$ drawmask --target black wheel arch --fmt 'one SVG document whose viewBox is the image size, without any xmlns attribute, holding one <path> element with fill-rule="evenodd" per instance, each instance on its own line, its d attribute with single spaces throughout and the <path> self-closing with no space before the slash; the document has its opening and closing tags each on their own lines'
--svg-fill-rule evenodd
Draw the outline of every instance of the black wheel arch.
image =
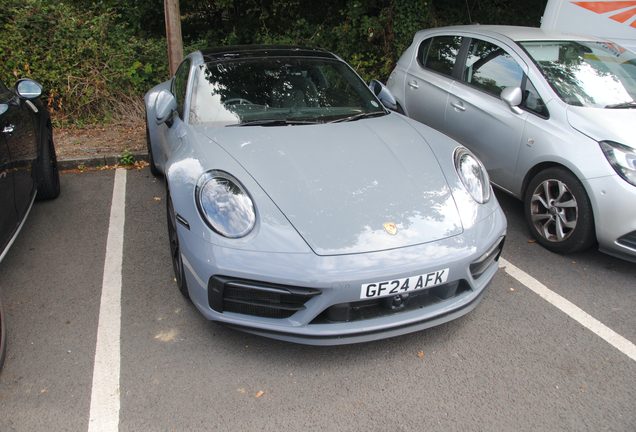
<svg viewBox="0 0 636 432">
<path fill-rule="evenodd" d="M 574 173 L 567 167 L 561 164 L 554 162 L 543 162 L 536 165 L 529 170 L 526 174 L 523 180 L 520 195 L 521 200 L 523 200 L 525 196 L 530 183 L 535 176 L 541 172 L 547 169 L 552 168 L 561 168 L 568 171 L 569 173 L 578 178 L 578 176 Z"/>
<path fill-rule="evenodd" d="M 48 111 L 42 107 L 38 132 L 38 153 L 36 165 L 36 186 L 38 191 L 37 200 L 55 199 L 60 193 L 60 186 L 59 173 L 57 167 L 57 157 L 54 143 L 52 122 Z M 49 133 L 52 135 L 50 141 L 46 138 Z M 54 166 L 46 168 L 45 165 L 49 165 Z"/>
</svg>

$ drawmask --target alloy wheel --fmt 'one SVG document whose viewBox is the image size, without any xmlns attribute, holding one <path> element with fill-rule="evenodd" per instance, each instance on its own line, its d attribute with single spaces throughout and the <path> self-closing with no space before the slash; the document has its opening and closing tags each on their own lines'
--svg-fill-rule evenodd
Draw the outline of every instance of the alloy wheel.
<svg viewBox="0 0 636 432">
<path fill-rule="evenodd" d="M 532 222 L 537 231 L 547 240 L 553 242 L 561 242 L 567 239 L 572 233 L 576 227 L 578 219 L 578 206 L 575 198 L 568 188 L 566 184 L 559 180 L 551 179 L 542 182 L 536 187 L 532 195 L 530 207 Z"/>
</svg>

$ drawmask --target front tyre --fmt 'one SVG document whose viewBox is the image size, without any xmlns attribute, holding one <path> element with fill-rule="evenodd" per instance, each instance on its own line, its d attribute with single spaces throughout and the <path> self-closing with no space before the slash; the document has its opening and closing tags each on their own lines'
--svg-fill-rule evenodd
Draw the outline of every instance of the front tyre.
<svg viewBox="0 0 636 432">
<path fill-rule="evenodd" d="M 167 216 L 168 232 L 169 236 L 171 257 L 176 281 L 181 294 L 188 299 L 190 298 L 187 286 L 181 253 L 177 227 L 176 213 L 174 209 L 169 189 L 166 187 Z"/>
<path fill-rule="evenodd" d="M 44 200 L 53 199 L 59 196 L 61 188 L 56 155 L 52 133 L 52 129 L 48 121 L 43 127 L 40 135 L 41 139 L 40 152 L 39 171 L 38 175 L 40 179 L 37 195 L 37 200 Z"/>
<path fill-rule="evenodd" d="M 563 168 L 553 167 L 540 172 L 531 181 L 526 192 L 524 203 L 524 213 L 528 225 L 537 242 L 549 250 L 556 253 L 571 253 L 581 251 L 592 245 L 595 240 L 594 218 L 590 201 L 583 186 L 576 176 Z"/>
<path fill-rule="evenodd" d="M 0 300 L 0 372 L 1 372 L 5 358 L 7 342 L 6 328 L 5 319 L 5 315 L 1 299 Z"/>
<path fill-rule="evenodd" d="M 148 155 L 148 160 L 150 171 L 154 176 L 161 176 L 161 172 L 158 169 L 155 164 L 153 152 L 150 137 L 148 125 L 146 123 L 146 135 Z"/>
</svg>

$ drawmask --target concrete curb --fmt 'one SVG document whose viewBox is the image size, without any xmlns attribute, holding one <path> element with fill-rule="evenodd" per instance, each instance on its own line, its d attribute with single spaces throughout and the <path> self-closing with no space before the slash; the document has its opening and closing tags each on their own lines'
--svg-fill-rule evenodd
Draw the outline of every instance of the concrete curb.
<svg viewBox="0 0 636 432">
<path fill-rule="evenodd" d="M 119 163 L 119 155 L 108 154 L 106 155 L 97 155 L 93 156 L 89 155 L 85 155 L 73 157 L 58 158 L 58 170 L 60 171 L 77 169 L 81 165 L 87 168 L 94 168 L 102 166 L 113 166 Z M 144 161 L 148 162 L 148 152 L 131 152 L 136 161 Z"/>
</svg>

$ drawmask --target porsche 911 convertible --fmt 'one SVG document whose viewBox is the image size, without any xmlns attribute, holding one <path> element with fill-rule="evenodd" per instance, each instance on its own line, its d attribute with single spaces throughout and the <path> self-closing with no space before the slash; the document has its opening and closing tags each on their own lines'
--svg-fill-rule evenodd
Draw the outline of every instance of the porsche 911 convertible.
<svg viewBox="0 0 636 432">
<path fill-rule="evenodd" d="M 244 46 L 212 48 L 192 53 L 184 59 L 172 79 L 153 88 L 145 97 L 150 168 L 154 175 L 165 175 L 168 228 L 171 254 L 178 288 L 206 318 L 243 331 L 273 338 L 312 345 L 331 345 L 369 341 L 414 332 L 457 319 L 474 309 L 485 294 L 497 270 L 506 231 L 506 219 L 492 193 L 487 173 L 480 161 L 460 144 L 431 128 L 386 109 L 377 94 L 369 88 L 350 66 L 333 54 L 323 50 L 289 46 Z"/>
</svg>

